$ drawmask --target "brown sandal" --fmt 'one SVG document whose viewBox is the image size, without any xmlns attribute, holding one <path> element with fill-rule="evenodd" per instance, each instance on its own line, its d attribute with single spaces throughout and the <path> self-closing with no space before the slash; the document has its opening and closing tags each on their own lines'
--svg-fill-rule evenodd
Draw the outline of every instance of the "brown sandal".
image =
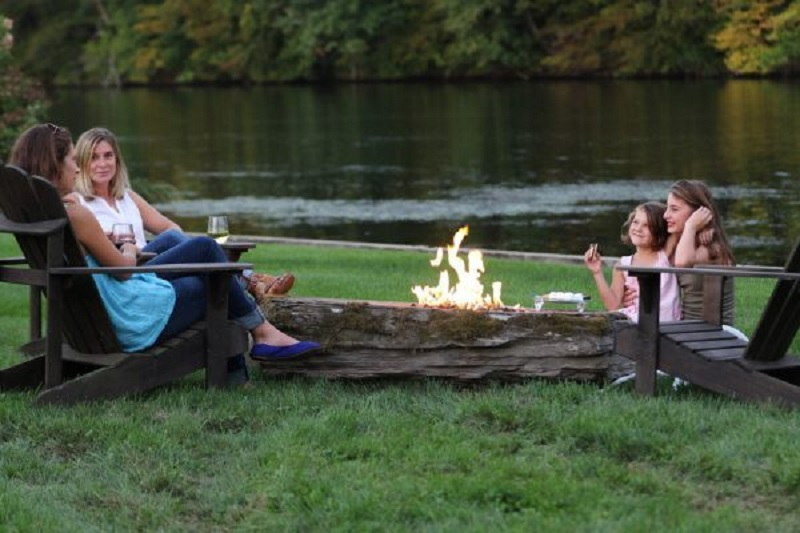
<svg viewBox="0 0 800 533">
<path fill-rule="evenodd" d="M 290 291 L 294 284 L 295 280 L 295 276 L 287 272 L 278 277 L 257 273 L 253 273 L 248 282 L 248 290 L 257 300 L 261 300 L 267 297 L 284 295 Z"/>
</svg>

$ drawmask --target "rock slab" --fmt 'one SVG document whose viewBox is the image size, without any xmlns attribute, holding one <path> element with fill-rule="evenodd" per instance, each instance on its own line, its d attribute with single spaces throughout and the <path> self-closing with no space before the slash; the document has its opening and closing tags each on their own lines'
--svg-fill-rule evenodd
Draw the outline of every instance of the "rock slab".
<svg viewBox="0 0 800 533">
<path fill-rule="evenodd" d="M 268 376 L 307 376 L 333 379 L 420 378 L 438 378 L 460 382 L 518 382 L 533 378 L 601 382 L 610 380 L 632 371 L 633 363 L 612 353 L 615 323 L 621 318 L 616 314 L 520 310 L 477 311 L 430 308 L 404 303 L 282 297 L 262 302 L 262 307 L 270 321 L 281 330 L 299 338 L 319 341 L 325 352 L 289 360 L 262 363 L 261 368 Z"/>
</svg>

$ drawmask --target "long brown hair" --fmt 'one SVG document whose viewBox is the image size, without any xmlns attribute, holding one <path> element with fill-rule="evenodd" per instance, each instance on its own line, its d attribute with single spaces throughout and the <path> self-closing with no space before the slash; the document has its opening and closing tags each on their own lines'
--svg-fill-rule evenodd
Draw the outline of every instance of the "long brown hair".
<svg viewBox="0 0 800 533">
<path fill-rule="evenodd" d="M 667 206 L 661 202 L 650 201 L 638 205 L 631 211 L 625 223 L 623 223 L 621 231 L 621 239 L 624 244 L 628 245 L 632 244 L 629 234 L 629 228 L 635 217 L 637 211 L 641 209 L 645 214 L 647 221 L 648 227 L 653 239 L 652 249 L 656 251 L 664 248 L 669 236 L 664 215 Z"/>
<path fill-rule="evenodd" d="M 711 226 L 713 230 L 712 242 L 708 245 L 710 258 L 722 264 L 735 265 L 734 255 L 722 223 L 719 211 L 713 199 L 711 192 L 704 182 L 697 180 L 677 180 L 671 187 L 669 192 L 689 205 L 694 211 L 701 207 L 707 207 L 712 214 Z"/>
<path fill-rule="evenodd" d="M 86 131 L 79 137 L 76 146 L 76 159 L 80 171 L 75 183 L 75 190 L 90 199 L 95 196 L 90 167 L 94 151 L 99 143 L 105 141 L 110 145 L 116 160 L 116 171 L 109 184 L 109 191 L 114 198 L 121 199 L 129 185 L 128 171 L 123 159 L 116 137 L 111 131 L 105 128 L 97 127 Z"/>
<path fill-rule="evenodd" d="M 9 163 L 20 167 L 31 175 L 39 176 L 47 179 L 57 185 L 61 179 L 62 163 L 69 153 L 72 146 L 72 138 L 68 129 L 50 123 L 36 125 L 23 132 L 15 142 L 11 152 Z"/>
</svg>

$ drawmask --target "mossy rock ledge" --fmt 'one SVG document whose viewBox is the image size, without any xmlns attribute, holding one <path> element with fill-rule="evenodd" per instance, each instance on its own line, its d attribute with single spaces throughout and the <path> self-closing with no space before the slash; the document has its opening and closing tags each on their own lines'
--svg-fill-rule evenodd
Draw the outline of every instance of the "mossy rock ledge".
<svg viewBox="0 0 800 533">
<path fill-rule="evenodd" d="M 355 301 L 348 300 L 281 297 L 262 302 L 262 307 L 271 323 L 291 335 L 322 343 L 324 353 L 261 363 L 262 372 L 270 376 L 305 376 L 338 379 L 415 378 L 431 377 L 464 382 L 496 381 L 513 382 L 534 378 L 602 382 L 614 379 L 633 370 L 633 362 L 612 353 L 615 325 L 622 317 L 613 313 L 583 313 L 560 311 L 474 311 L 428 308 L 406 303 Z"/>
</svg>

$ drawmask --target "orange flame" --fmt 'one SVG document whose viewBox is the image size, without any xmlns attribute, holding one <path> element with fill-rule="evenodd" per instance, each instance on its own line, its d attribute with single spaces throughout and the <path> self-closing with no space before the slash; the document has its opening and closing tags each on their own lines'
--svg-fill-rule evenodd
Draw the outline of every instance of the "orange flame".
<svg viewBox="0 0 800 533">
<path fill-rule="evenodd" d="M 468 226 L 464 226 L 455 233 L 452 244 L 447 246 L 447 255 L 449 267 L 456 273 L 458 281 L 454 287 L 450 287 L 450 278 L 448 270 L 440 270 L 439 284 L 435 287 L 415 285 L 410 289 L 416 296 L 420 305 L 442 307 L 454 307 L 464 309 L 489 309 L 503 307 L 501 299 L 501 282 L 492 282 L 492 295 L 484 294 L 484 287 L 480 280 L 481 274 L 485 272 L 482 253 L 477 250 L 470 250 L 467 255 L 467 261 L 458 256 L 461 244 L 469 232 Z M 443 249 L 438 247 L 436 257 L 430 261 L 432 267 L 440 266 L 443 259 Z"/>
</svg>

